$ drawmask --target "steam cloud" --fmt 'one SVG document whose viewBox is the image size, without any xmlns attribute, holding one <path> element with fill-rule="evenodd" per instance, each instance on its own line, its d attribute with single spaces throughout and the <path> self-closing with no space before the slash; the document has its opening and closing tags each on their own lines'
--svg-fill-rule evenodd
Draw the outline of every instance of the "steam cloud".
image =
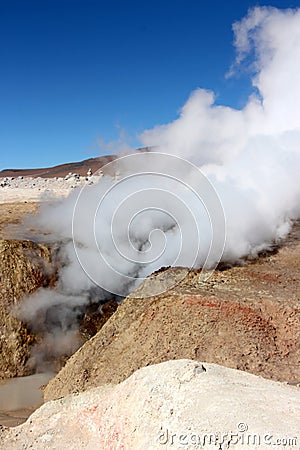
<svg viewBox="0 0 300 450">
<path fill-rule="evenodd" d="M 254 59 L 250 68 L 254 71 L 252 79 L 253 92 L 244 108 L 240 110 L 214 105 L 214 93 L 201 89 L 195 91 L 184 106 L 178 119 L 167 125 L 159 126 L 142 134 L 141 138 L 144 145 L 151 146 L 160 146 L 161 151 L 182 156 L 196 163 L 212 182 L 220 197 L 225 211 L 227 223 L 227 243 L 223 259 L 235 259 L 264 247 L 269 242 L 286 234 L 290 227 L 290 220 L 300 217 L 299 193 L 300 145 L 300 81 L 299 72 L 300 50 L 300 10 L 278 10 L 274 8 L 256 8 L 251 10 L 245 18 L 233 25 L 235 35 L 236 61 L 229 74 L 233 74 L 235 70 L 239 70 L 244 61 L 253 53 Z"/>
<path fill-rule="evenodd" d="M 53 238 L 63 243 L 61 253 L 64 265 L 60 272 L 56 291 L 41 290 L 23 304 L 23 318 L 30 321 L 41 311 L 58 304 L 73 312 L 71 316 L 64 312 L 59 328 L 73 331 L 74 309 L 90 301 L 101 302 L 113 294 L 119 298 L 131 291 L 145 276 L 164 265 L 214 268 L 219 260 L 234 262 L 248 255 L 253 256 L 287 234 L 294 219 L 300 218 L 300 187 L 299 180 L 300 158 L 300 10 L 280 10 L 273 8 L 253 8 L 241 21 L 234 24 L 236 59 L 229 72 L 228 77 L 245 67 L 252 73 L 253 92 L 244 108 L 240 110 L 214 104 L 214 93 L 201 89 L 194 91 L 181 111 L 179 118 L 173 122 L 144 132 L 140 137 L 143 144 L 159 154 L 155 157 L 145 155 L 136 159 L 122 159 L 111 169 L 120 173 L 120 182 L 105 174 L 97 186 L 85 188 L 80 195 L 75 192 L 63 202 L 44 209 L 39 218 L 39 226 L 52 233 Z M 174 171 L 171 175 L 167 155 L 173 155 Z M 202 172 L 191 166 L 187 168 L 185 159 L 194 163 Z M 226 219 L 226 243 L 222 232 L 225 223 L 222 210 Z"/>
</svg>

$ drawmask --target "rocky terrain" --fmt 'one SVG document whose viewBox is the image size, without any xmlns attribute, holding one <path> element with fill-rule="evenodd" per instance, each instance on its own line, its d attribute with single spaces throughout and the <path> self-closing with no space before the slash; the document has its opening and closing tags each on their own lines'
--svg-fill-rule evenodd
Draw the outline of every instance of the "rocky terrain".
<svg viewBox="0 0 300 450">
<path fill-rule="evenodd" d="M 27 295 L 31 294 L 41 287 L 54 286 L 56 281 L 57 257 L 57 248 L 37 242 L 39 238 L 39 231 L 24 221 L 27 217 L 31 217 L 39 211 L 40 202 L 31 202 L 24 200 L 16 203 L 0 203 L 0 339 L 0 386 L 6 380 L 13 377 L 22 377 L 32 374 L 36 369 L 36 362 L 34 356 L 36 345 L 40 345 L 42 338 L 41 328 L 38 334 L 30 326 L 19 319 L 16 313 L 16 309 Z M 94 310 L 95 306 L 87 309 L 83 315 L 79 331 L 82 342 L 94 335 L 111 315 L 115 310 L 118 304 L 110 302 L 102 308 L 101 314 Z M 0 424 L 14 426 L 25 421 L 26 419 L 39 404 L 34 407 L 6 411 L 0 404 Z M 50 369 L 57 368 L 64 362 L 64 356 L 54 360 L 51 354 L 48 363 Z"/>
<path fill-rule="evenodd" d="M 70 172 L 64 177 L 47 178 L 39 177 L 26 177 L 20 176 L 16 178 L 10 177 L 0 178 L 0 203 L 31 202 L 49 201 L 65 197 L 74 189 L 82 187 L 85 185 L 96 183 L 102 175 L 101 171 L 93 175 L 91 169 L 85 176 L 81 176 L 77 173 Z"/>
<path fill-rule="evenodd" d="M 110 171 L 110 167 L 108 164 L 116 159 L 117 155 L 106 155 L 77 162 L 73 162 L 47 168 L 25 169 L 5 169 L 0 172 L 0 203 L 37 202 L 51 200 L 67 196 L 73 189 L 89 184 L 97 183 L 103 174 Z M 135 150 L 138 152 L 146 152 L 151 149 L 147 147 Z M 114 176 L 116 174 L 112 173 L 110 175 Z"/>
<path fill-rule="evenodd" d="M 27 295 L 31 294 L 41 287 L 54 287 L 56 282 L 56 273 L 59 262 L 59 246 L 38 243 L 39 231 L 24 222 L 24 219 L 37 213 L 39 209 L 39 202 L 25 202 L 21 203 L 0 203 L 0 291 L 1 295 L 0 310 L 0 380 L 18 376 L 30 375 L 36 368 L 31 354 L 35 344 L 42 339 L 43 328 L 42 319 L 36 323 L 35 330 L 17 318 L 17 307 Z M 97 309 L 95 304 L 88 306 L 82 315 L 79 331 L 82 343 L 96 333 L 117 308 L 117 302 L 110 301 L 102 307 L 101 314 Z M 52 362 L 58 368 L 63 361 Z"/>
<path fill-rule="evenodd" d="M 40 287 L 50 285 L 53 281 L 55 277 L 55 271 L 52 261 L 52 254 L 50 249 L 46 246 L 29 241 L 5 240 L 0 240 L 0 293 L 1 297 L 0 318 L 0 378 L 9 378 L 17 376 L 22 376 L 32 373 L 33 368 L 28 365 L 30 354 L 30 348 L 34 343 L 36 338 L 28 329 L 24 323 L 17 319 L 14 313 L 14 309 L 22 300 L 24 296 L 31 293 Z"/>
<path fill-rule="evenodd" d="M 117 385 L 107 385 L 69 396 L 59 400 L 46 403 L 29 418 L 26 423 L 16 428 L 0 430 L 0 447 L 15 450 L 23 448 L 41 450 L 46 448 L 55 449 L 70 449 L 140 450 L 186 448 L 229 449 L 261 449 L 274 448 L 297 449 L 299 445 L 300 392 L 297 388 L 270 381 L 247 373 L 230 369 L 213 364 L 184 360 L 179 360 L 146 367 L 137 371 L 125 381 Z"/>
<path fill-rule="evenodd" d="M 191 271 L 172 289 L 159 296 L 149 296 L 154 293 L 157 285 L 172 277 L 181 279 L 181 269 L 175 268 L 161 271 L 149 277 L 139 289 L 126 298 L 116 312 L 98 333 L 75 353 L 59 373 L 48 385 L 45 392 L 45 399 L 49 400 L 107 383 L 119 383 L 141 367 L 172 359 L 186 358 L 211 362 L 246 371 L 272 379 L 296 384 L 300 383 L 300 302 L 299 298 L 300 274 L 300 255 L 299 224 L 296 224 L 293 232 L 283 247 L 246 265 L 216 271 L 207 282 L 201 282 L 198 271 Z"/>
<path fill-rule="evenodd" d="M 169 360 L 186 359 L 215 363 L 293 385 L 293 392 L 299 392 L 300 372 L 300 282 L 300 223 L 296 222 L 289 236 L 270 251 L 256 259 L 234 267 L 219 267 L 207 282 L 202 282 L 198 271 L 190 271 L 186 277 L 182 276 L 182 269 L 163 269 L 149 277 L 138 290 L 125 299 L 116 311 L 116 304 L 105 305 L 105 317 L 97 315 L 92 308 L 85 312 L 80 329 L 83 339 L 87 341 L 70 359 L 45 390 L 45 399 L 50 400 L 110 383 L 116 384 L 124 380 L 140 368 Z M 54 186 L 58 195 L 62 195 L 63 185 L 70 191 L 83 183 L 91 182 L 92 175 L 81 178 L 73 174 L 62 180 L 54 180 L 28 178 L 18 179 L 16 188 L 12 183 L 0 188 L 0 255 L 1 321 L 0 362 L 2 377 L 21 376 L 33 370 L 28 364 L 30 349 L 36 338 L 27 327 L 12 315 L 12 307 L 20 302 L 24 294 L 30 293 L 41 286 L 54 283 L 53 254 L 50 248 L 38 242 L 38 231 L 23 223 L 23 218 L 38 213 L 41 196 L 49 185 Z M 4 411 L 0 412 L 0 423 L 14 425 L 26 419 L 31 410 L 16 414 L 16 421 Z M 154 295 L 157 287 L 170 280 L 174 280 L 174 287 L 163 295 Z M 37 189 L 29 184 L 40 183 L 40 195 L 32 198 L 28 192 Z"/>
</svg>

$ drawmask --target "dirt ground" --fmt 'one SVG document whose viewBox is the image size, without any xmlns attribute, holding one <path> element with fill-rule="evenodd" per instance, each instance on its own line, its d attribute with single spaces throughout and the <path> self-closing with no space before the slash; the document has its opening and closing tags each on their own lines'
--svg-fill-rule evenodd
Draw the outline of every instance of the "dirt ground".
<svg viewBox="0 0 300 450">
<path fill-rule="evenodd" d="M 19 203 L 0 203 L 0 238 L 13 238 L 16 234 L 20 234 L 21 232 L 25 235 L 29 229 L 25 230 L 20 226 L 20 222 L 29 216 L 36 214 L 39 209 L 39 203 L 35 202 L 28 202 L 24 201 Z"/>
<path fill-rule="evenodd" d="M 33 413 L 36 408 L 30 408 L 32 409 L 27 408 L 29 409 L 24 409 L 13 411 L 6 412 L 4 411 L 0 411 L 0 428 L 1 426 L 10 427 L 14 427 L 19 425 L 25 422 L 29 416 Z"/>
</svg>

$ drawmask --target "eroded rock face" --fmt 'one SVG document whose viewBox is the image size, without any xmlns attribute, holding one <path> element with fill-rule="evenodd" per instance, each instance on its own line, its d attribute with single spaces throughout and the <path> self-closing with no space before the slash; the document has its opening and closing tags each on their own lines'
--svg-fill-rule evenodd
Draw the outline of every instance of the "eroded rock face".
<svg viewBox="0 0 300 450">
<path fill-rule="evenodd" d="M 215 272 L 208 282 L 201 282 L 197 271 L 192 271 L 170 290 L 162 295 L 150 297 L 158 285 L 163 285 L 165 278 L 173 277 L 176 281 L 180 280 L 180 269 L 169 269 L 150 276 L 138 290 L 125 299 L 116 312 L 93 338 L 87 342 L 70 358 L 65 366 L 54 379 L 50 381 L 45 391 L 45 400 L 58 398 L 73 392 L 77 392 L 106 383 L 120 383 L 139 368 L 171 359 L 187 358 L 206 361 L 249 372 L 276 380 L 296 383 L 300 381 L 300 306 L 299 302 L 300 280 L 300 246 L 298 238 L 275 253 L 259 259 L 251 264 Z"/>
<path fill-rule="evenodd" d="M 85 341 L 89 340 L 92 337 L 101 329 L 106 322 L 114 313 L 118 309 L 118 304 L 115 300 L 111 300 L 101 305 L 93 303 L 87 306 L 79 325 L 79 331 L 82 338 Z"/>
<path fill-rule="evenodd" d="M 166 362 L 141 369 L 121 384 L 100 387 L 45 404 L 30 417 L 25 424 L 13 429 L 2 429 L 2 438 L 0 433 L 1 448 L 18 449 L 23 448 L 46 449 L 122 449 L 126 450 L 187 448 L 228 449 L 228 444 L 238 450 L 268 448 L 279 443 L 279 438 L 286 449 L 298 448 L 299 440 L 300 394 L 298 389 L 242 372 L 212 364 L 185 360 Z"/>
<path fill-rule="evenodd" d="M 55 273 L 53 265 L 51 262 L 51 250 L 44 245 L 25 240 L 21 241 L 0 239 L 0 244 L 0 379 L 26 375 L 33 370 L 27 367 L 27 362 L 30 355 L 30 347 L 35 341 L 35 337 L 20 320 L 16 319 L 13 309 L 22 299 L 26 295 L 31 293 L 40 287 L 49 285 L 55 277 Z"/>
</svg>

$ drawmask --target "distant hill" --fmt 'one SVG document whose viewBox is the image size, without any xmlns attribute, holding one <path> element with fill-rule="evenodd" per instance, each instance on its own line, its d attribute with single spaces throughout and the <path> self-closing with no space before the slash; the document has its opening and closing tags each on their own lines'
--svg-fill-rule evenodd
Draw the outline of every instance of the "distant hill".
<svg viewBox="0 0 300 450">
<path fill-rule="evenodd" d="M 121 156 L 124 156 L 124 154 L 120 154 L 118 155 L 110 155 L 100 156 L 95 158 L 91 158 L 78 162 L 73 162 L 62 164 L 56 166 L 44 168 L 26 169 L 11 169 L 11 168 L 0 171 L 0 177 L 16 177 L 20 176 L 27 177 L 39 177 L 48 178 L 59 177 L 63 177 L 70 173 L 77 173 L 82 176 L 86 175 L 88 170 L 91 169 L 93 173 L 110 162 Z M 151 147 L 137 148 L 134 152 L 146 152 L 151 151 Z"/>
<path fill-rule="evenodd" d="M 79 162 L 72 162 L 59 165 L 52 167 L 45 168 L 25 169 L 5 169 L 0 172 L 0 177 L 16 177 L 20 176 L 27 177 L 42 177 L 47 178 L 58 177 L 62 177 L 66 176 L 69 172 L 76 173 L 82 176 L 86 175 L 88 170 L 91 168 L 92 172 L 95 172 L 103 166 L 117 158 L 117 156 L 113 155 L 103 156 L 94 158 L 90 158 Z"/>
</svg>

